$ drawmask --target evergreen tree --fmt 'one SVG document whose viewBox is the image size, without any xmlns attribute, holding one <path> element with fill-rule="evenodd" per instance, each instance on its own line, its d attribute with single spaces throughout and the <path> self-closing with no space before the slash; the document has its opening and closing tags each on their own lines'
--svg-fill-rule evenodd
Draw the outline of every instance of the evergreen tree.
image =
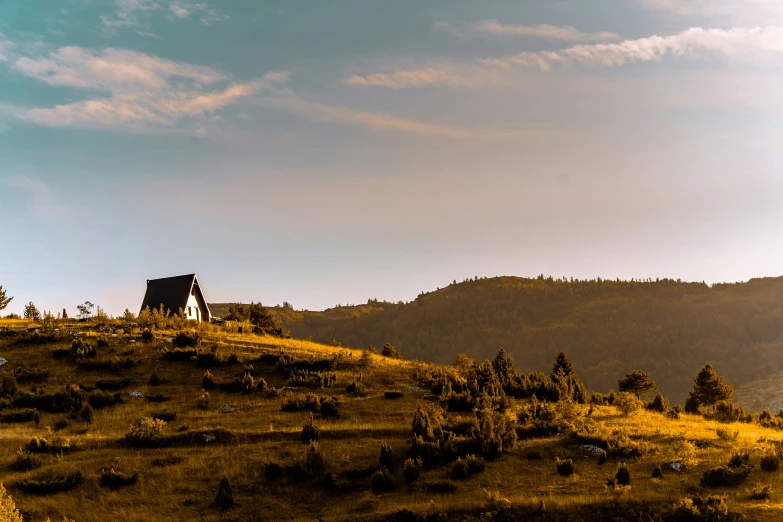
<svg viewBox="0 0 783 522">
<path fill-rule="evenodd" d="M 495 372 L 498 378 L 505 388 L 514 380 L 517 375 L 517 373 L 513 359 L 509 356 L 503 348 L 500 348 L 492 364 Z"/>
<path fill-rule="evenodd" d="M 9 303 L 13 300 L 13 297 L 7 297 L 7 293 L 0 284 L 0 311 L 1 311 L 7 307 Z"/>
<path fill-rule="evenodd" d="M 553 365 L 552 372 L 550 376 L 553 381 L 557 382 L 562 378 L 567 378 L 573 376 L 575 372 L 571 361 L 568 357 L 565 352 L 561 351 L 556 356 Z"/>
<path fill-rule="evenodd" d="M 67 313 L 66 308 L 63 308 L 62 315 L 62 319 L 67 319 L 69 318 Z"/>
<path fill-rule="evenodd" d="M 734 387 L 725 383 L 723 376 L 718 375 L 710 363 L 708 363 L 699 371 L 693 385 L 693 391 L 690 396 L 700 405 L 712 406 L 721 401 L 733 401 L 734 393 Z"/>
<path fill-rule="evenodd" d="M 34 320 L 40 320 L 41 316 L 40 312 L 34 304 L 33 302 L 29 302 L 25 307 L 24 312 L 24 318 Z"/>
<path fill-rule="evenodd" d="M 657 383 L 651 379 L 650 375 L 646 372 L 641 370 L 634 370 L 618 381 L 618 387 L 620 392 L 629 392 L 635 394 L 638 398 L 655 392 L 658 388 Z"/>
</svg>

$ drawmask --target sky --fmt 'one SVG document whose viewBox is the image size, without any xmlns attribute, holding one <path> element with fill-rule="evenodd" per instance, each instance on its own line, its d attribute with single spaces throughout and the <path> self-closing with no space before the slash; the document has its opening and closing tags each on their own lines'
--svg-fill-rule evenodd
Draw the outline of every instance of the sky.
<svg viewBox="0 0 783 522">
<path fill-rule="evenodd" d="M 3 313 L 20 312 L 27 301 L 54 312 L 90 300 L 112 314 L 139 310 L 147 279 L 197 272 L 208 301 L 282 303 L 313 310 L 375 298 L 403 302 L 457 279 L 500 275 L 626 278 L 670 277 L 711 283 L 783 275 L 783 101 L 783 3 L 778 0 L 305 0 L 295 1 L 207 0 L 5 0 L 0 7 L 0 283 L 15 299 Z"/>
</svg>

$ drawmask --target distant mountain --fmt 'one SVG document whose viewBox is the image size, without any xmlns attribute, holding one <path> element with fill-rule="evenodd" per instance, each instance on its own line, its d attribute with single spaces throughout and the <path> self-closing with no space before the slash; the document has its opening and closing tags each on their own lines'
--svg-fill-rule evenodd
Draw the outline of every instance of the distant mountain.
<svg viewBox="0 0 783 522">
<path fill-rule="evenodd" d="M 710 285 L 669 280 L 651 281 L 569 281 L 546 278 L 501 277 L 488 279 L 468 280 L 422 295 L 409 303 L 370 302 L 364 305 L 337 307 L 320 312 L 296 311 L 287 306 L 270 308 L 294 336 L 327 343 L 334 339 L 352 347 L 379 346 L 391 341 L 404 356 L 441 363 L 452 362 L 460 352 L 479 359 L 493 356 L 501 346 L 515 359 L 518 368 L 525 370 L 538 369 L 548 371 L 555 352 L 565 350 L 573 360 L 576 368 L 588 388 L 603 391 L 616 387 L 617 380 L 633 369 L 645 369 L 658 381 L 663 392 L 679 403 L 685 399 L 698 369 L 708 361 L 736 387 L 783 370 L 783 278 L 754 279 L 746 283 Z M 766 399 L 753 393 L 757 407 Z"/>
</svg>

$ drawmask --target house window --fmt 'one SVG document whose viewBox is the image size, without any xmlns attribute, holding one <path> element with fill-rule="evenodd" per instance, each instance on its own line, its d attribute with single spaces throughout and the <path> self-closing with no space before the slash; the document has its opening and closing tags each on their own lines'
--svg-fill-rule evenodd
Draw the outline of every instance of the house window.
<svg viewBox="0 0 783 522">
<path fill-rule="evenodd" d="M 188 306 L 188 315 L 189 317 L 193 315 L 192 314 L 191 306 Z"/>
</svg>

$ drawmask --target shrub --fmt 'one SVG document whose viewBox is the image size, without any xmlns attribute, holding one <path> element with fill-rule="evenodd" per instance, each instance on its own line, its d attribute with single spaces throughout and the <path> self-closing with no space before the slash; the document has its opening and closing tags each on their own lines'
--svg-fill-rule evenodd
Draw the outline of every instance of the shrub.
<svg viewBox="0 0 783 522">
<path fill-rule="evenodd" d="M 141 335 L 141 341 L 145 343 L 149 343 L 153 341 L 154 339 L 154 334 L 148 329 L 144 329 L 144 330 Z"/>
<path fill-rule="evenodd" d="M 216 347 L 214 347 L 210 350 L 206 351 L 201 350 L 196 353 L 196 362 L 199 367 L 204 368 L 212 368 L 220 365 L 222 361 L 219 355 L 217 354 Z"/>
<path fill-rule="evenodd" d="M 218 509 L 225 510 L 232 508 L 234 506 L 234 502 L 232 490 L 229 481 L 225 476 L 220 481 L 217 494 L 215 500 L 215 504 Z"/>
<path fill-rule="evenodd" d="M 747 466 L 749 462 L 749 452 L 743 453 L 734 453 L 728 462 L 728 466 L 732 468 L 739 468 L 743 466 Z"/>
<path fill-rule="evenodd" d="M 457 484 L 449 480 L 443 481 L 419 482 L 413 486 L 415 491 L 420 492 L 440 494 L 453 493 L 458 489 Z"/>
<path fill-rule="evenodd" d="M 333 398 L 329 397 L 324 399 L 320 407 L 320 412 L 321 416 L 325 418 L 330 417 L 339 417 L 339 409 L 337 401 Z"/>
<path fill-rule="evenodd" d="M 767 485 L 760 488 L 757 488 L 752 491 L 749 496 L 751 500 L 769 500 L 771 497 L 772 489 L 771 485 Z"/>
<path fill-rule="evenodd" d="M 217 385 L 210 371 L 208 369 L 204 374 L 202 380 L 202 386 L 203 390 L 207 391 L 216 389 Z"/>
<path fill-rule="evenodd" d="M 371 476 L 371 486 L 373 493 L 378 493 L 390 491 L 396 488 L 396 481 L 388 469 L 384 467 L 382 467 Z"/>
<path fill-rule="evenodd" d="M 161 353 L 162 357 L 166 360 L 171 361 L 189 361 L 197 356 L 197 350 L 190 348 L 176 348 L 170 351 L 168 348 L 164 348 Z"/>
<path fill-rule="evenodd" d="M 662 479 L 663 477 L 663 473 L 662 469 L 660 465 L 656 465 L 652 473 L 652 478 L 658 479 Z"/>
<path fill-rule="evenodd" d="M 346 386 L 346 393 L 353 393 L 360 396 L 363 392 L 363 385 L 359 379 L 353 381 Z"/>
<path fill-rule="evenodd" d="M 671 520 L 675 521 L 702 522 L 727 522 L 734 519 L 729 517 L 729 511 L 725 496 L 710 495 L 706 497 L 696 497 L 683 499 L 679 505 L 675 508 L 671 514 Z"/>
<path fill-rule="evenodd" d="M 738 429 L 733 432 L 727 429 L 719 428 L 715 430 L 719 439 L 723 441 L 734 441 L 738 439 L 739 433 Z"/>
<path fill-rule="evenodd" d="M 699 414 L 700 412 L 699 403 L 693 395 L 689 395 L 684 404 L 684 412 L 691 414 Z"/>
<path fill-rule="evenodd" d="M 669 400 L 660 393 L 658 393 L 652 401 L 651 405 L 651 409 L 658 412 L 662 413 L 666 413 L 669 409 Z"/>
<path fill-rule="evenodd" d="M 97 351 L 96 347 L 89 344 L 85 339 L 80 337 L 72 341 L 71 350 L 71 354 L 74 358 L 78 359 L 87 358 L 95 358 L 97 355 Z"/>
<path fill-rule="evenodd" d="M 172 343 L 176 346 L 181 348 L 188 347 L 194 347 L 201 343 L 201 335 L 197 332 L 180 332 L 173 338 Z"/>
<path fill-rule="evenodd" d="M 627 486 L 631 486 L 631 478 L 629 470 L 625 464 L 620 464 L 617 469 L 615 475 L 607 480 L 607 485 L 610 487 Z"/>
<path fill-rule="evenodd" d="M 398 351 L 394 346 L 387 342 L 382 348 L 381 355 L 387 357 L 396 359 L 400 359 L 402 358 Z"/>
<path fill-rule="evenodd" d="M 320 449 L 318 442 L 312 441 L 306 451 L 304 461 L 304 467 L 311 477 L 321 476 L 326 471 L 326 464 L 325 459 Z"/>
<path fill-rule="evenodd" d="M 109 379 L 105 380 L 100 380 L 96 382 L 96 386 L 99 390 L 106 391 L 116 391 L 127 387 L 130 383 L 130 379 Z"/>
<path fill-rule="evenodd" d="M 254 379 L 252 375 L 248 372 L 243 376 L 242 381 L 242 391 L 245 393 L 250 393 L 256 389 L 256 384 Z"/>
<path fill-rule="evenodd" d="M 174 421 L 176 418 L 176 412 L 171 412 L 165 409 L 161 411 L 152 415 L 152 419 L 168 422 Z"/>
<path fill-rule="evenodd" d="M 70 440 L 57 435 L 48 438 L 38 437 L 32 437 L 25 447 L 28 452 L 33 453 L 57 453 L 70 451 L 71 447 Z"/>
<path fill-rule="evenodd" d="M 744 465 L 737 468 L 727 467 L 719 467 L 707 470 L 703 474 L 701 481 L 701 486 L 706 488 L 715 487 L 727 487 L 736 486 L 743 482 L 747 477 L 752 469 L 748 466 Z"/>
<path fill-rule="evenodd" d="M 485 470 L 486 464 L 483 459 L 474 455 L 468 455 L 464 458 L 458 458 L 451 466 L 448 472 L 448 476 L 453 479 L 463 479 Z"/>
<path fill-rule="evenodd" d="M 76 471 L 68 473 L 58 473 L 52 470 L 42 472 L 38 473 L 28 478 L 22 479 L 16 483 L 16 487 L 27 494 L 34 494 L 43 495 L 52 494 L 73 489 L 79 486 L 82 480 L 82 476 L 80 471 Z"/>
<path fill-rule="evenodd" d="M 302 442 L 307 443 L 319 440 L 319 430 L 314 421 L 312 413 L 309 413 L 304 422 L 302 426 L 301 437 Z"/>
<path fill-rule="evenodd" d="M 135 484 L 138 480 L 138 472 L 131 475 L 126 474 L 116 471 L 113 468 L 109 469 L 105 468 L 101 470 L 99 483 L 101 487 L 116 490 L 126 486 Z"/>
<path fill-rule="evenodd" d="M 285 474 L 285 468 L 282 466 L 274 462 L 264 464 L 264 475 L 266 480 L 272 482 L 278 481 L 282 479 Z"/>
<path fill-rule="evenodd" d="M 171 396 L 163 394 L 148 394 L 150 395 L 145 395 L 145 398 L 150 402 L 156 403 L 165 402 L 171 399 Z"/>
<path fill-rule="evenodd" d="M 208 391 L 204 391 L 201 396 L 197 401 L 196 403 L 198 408 L 203 409 L 207 409 L 209 408 L 210 400 L 210 395 Z"/>
<path fill-rule="evenodd" d="M 21 408 L 19 409 L 8 409 L 0 411 L 0 422 L 5 423 L 19 423 L 23 422 L 34 421 L 36 425 L 40 422 L 39 412 L 35 409 L 29 408 Z"/>
<path fill-rule="evenodd" d="M 136 425 L 132 425 L 129 431 L 125 435 L 125 442 L 132 447 L 158 447 L 165 441 L 164 428 L 167 422 L 149 417 L 143 417 Z"/>
<path fill-rule="evenodd" d="M 780 466 L 780 458 L 776 455 L 767 455 L 761 457 L 760 467 L 762 471 L 769 472 L 774 472 L 778 470 Z"/>
<path fill-rule="evenodd" d="M 410 458 L 405 460 L 403 468 L 403 473 L 405 481 L 408 484 L 415 482 L 419 478 L 423 465 L 422 460 L 418 457 L 414 459 Z"/>
<path fill-rule="evenodd" d="M 78 413 L 78 417 L 85 422 L 90 423 L 92 422 L 94 414 L 94 410 L 89 403 L 85 403 L 79 411 Z"/>
<path fill-rule="evenodd" d="M 4 522 L 23 522 L 23 519 L 19 511 L 17 510 L 12 498 L 7 494 L 5 489 L 0 482 L 0 519 Z"/>
<path fill-rule="evenodd" d="M 556 458 L 556 471 L 558 475 L 565 476 L 570 476 L 574 474 L 575 468 L 572 459 L 561 460 L 558 458 Z"/>
<path fill-rule="evenodd" d="M 163 467 L 171 465 L 179 464 L 184 460 L 182 457 L 173 455 L 168 455 L 164 457 L 154 458 L 151 462 L 151 464 L 156 467 Z"/>
<path fill-rule="evenodd" d="M 386 443 L 382 444 L 380 449 L 379 466 L 387 468 L 393 474 L 396 470 L 396 464 L 393 452 L 390 446 Z"/>
<path fill-rule="evenodd" d="M 621 392 L 616 395 L 613 405 L 626 417 L 642 408 L 642 402 L 637 396 L 629 392 Z"/>
<path fill-rule="evenodd" d="M 37 468 L 42 465 L 42 460 L 29 452 L 21 450 L 19 450 L 10 467 L 16 471 L 29 471 Z"/>
<path fill-rule="evenodd" d="M 402 398 L 403 397 L 403 393 L 399 391 L 387 391 L 385 392 L 384 393 L 384 399 L 390 400 Z"/>
<path fill-rule="evenodd" d="M 156 370 L 154 370 L 150 376 L 149 381 L 149 385 L 152 386 L 157 386 L 163 383 L 163 379 L 161 378 Z"/>
</svg>

